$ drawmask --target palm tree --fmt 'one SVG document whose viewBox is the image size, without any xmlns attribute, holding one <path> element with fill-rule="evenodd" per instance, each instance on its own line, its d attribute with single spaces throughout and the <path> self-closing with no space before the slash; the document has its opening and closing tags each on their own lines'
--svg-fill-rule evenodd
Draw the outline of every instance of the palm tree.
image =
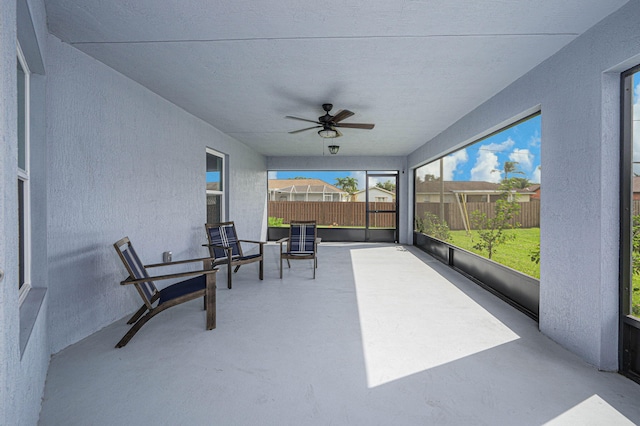
<svg viewBox="0 0 640 426">
<path fill-rule="evenodd" d="M 353 194 L 358 191 L 358 182 L 356 178 L 352 177 L 347 177 L 341 178 L 339 177 L 335 179 L 336 181 L 336 186 L 349 194 L 351 199 L 353 199 Z"/>
</svg>

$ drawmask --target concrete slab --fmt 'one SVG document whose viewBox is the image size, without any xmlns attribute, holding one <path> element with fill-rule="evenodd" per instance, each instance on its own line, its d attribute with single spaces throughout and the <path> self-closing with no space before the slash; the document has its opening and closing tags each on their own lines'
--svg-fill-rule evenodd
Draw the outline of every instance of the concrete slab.
<svg viewBox="0 0 640 426">
<path fill-rule="evenodd" d="M 312 261 L 293 261 L 281 281 L 278 277 L 277 246 L 266 246 L 265 281 L 257 280 L 257 265 L 244 265 L 235 276 L 232 291 L 219 284 L 217 330 L 205 331 L 202 303 L 195 301 L 170 309 L 149 322 L 124 349 L 113 348 L 127 329 L 124 318 L 54 356 L 50 364 L 39 425 L 122 425 L 126 424 L 199 425 L 409 425 L 420 424 L 529 425 L 552 424 L 640 424 L 640 386 L 618 374 L 599 372 L 540 333 L 535 322 L 416 248 L 390 244 L 322 243 L 316 280 L 312 279 Z"/>
</svg>

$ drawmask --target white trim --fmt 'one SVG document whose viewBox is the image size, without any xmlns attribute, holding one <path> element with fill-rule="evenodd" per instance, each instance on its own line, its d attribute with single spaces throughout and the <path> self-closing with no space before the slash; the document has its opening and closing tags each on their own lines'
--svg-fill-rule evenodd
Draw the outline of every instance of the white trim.
<svg viewBox="0 0 640 426">
<path fill-rule="evenodd" d="M 19 306 L 23 305 L 22 304 L 26 299 L 28 294 L 31 289 L 31 287 L 30 283 L 26 282 L 25 282 L 19 290 Z"/>
<path fill-rule="evenodd" d="M 31 73 L 26 60 L 19 43 L 17 43 L 17 59 L 25 75 L 24 84 L 24 121 L 25 165 L 24 169 L 17 167 L 17 179 L 23 182 L 23 215 L 24 237 L 23 245 L 24 251 L 23 255 L 24 259 L 24 282 L 19 284 L 19 304 L 21 305 L 25 299 L 31 287 L 32 244 L 31 237 L 31 202 L 30 179 L 30 129 L 31 125 L 30 120 L 31 111 L 30 98 L 30 77 Z"/>
<path fill-rule="evenodd" d="M 207 195 L 220 195 L 221 204 L 220 205 L 220 221 L 226 221 L 226 198 L 225 194 L 227 189 L 228 184 L 225 176 L 226 172 L 226 168 L 225 155 L 211 148 L 207 147 L 206 150 L 206 154 L 210 154 L 215 156 L 221 159 L 221 163 L 222 169 L 220 173 L 220 179 L 222 190 L 211 190 L 207 189 L 206 192 Z"/>
</svg>

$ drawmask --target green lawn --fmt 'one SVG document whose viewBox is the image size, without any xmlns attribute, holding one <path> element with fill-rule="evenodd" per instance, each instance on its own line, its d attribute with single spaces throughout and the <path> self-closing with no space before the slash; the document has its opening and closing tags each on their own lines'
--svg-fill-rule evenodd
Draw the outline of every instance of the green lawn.
<svg viewBox="0 0 640 426">
<path fill-rule="evenodd" d="M 516 235 L 515 239 L 497 247 L 494 252 L 492 260 L 536 278 L 540 277 L 539 265 L 531 260 L 531 254 L 538 246 L 540 239 L 540 228 L 527 228 L 525 229 L 515 229 L 506 232 Z M 471 231 L 471 236 L 468 236 L 465 231 L 450 231 L 451 239 L 447 242 L 487 258 L 487 253 L 473 249 L 474 239 L 478 238 L 474 231 Z"/>
</svg>

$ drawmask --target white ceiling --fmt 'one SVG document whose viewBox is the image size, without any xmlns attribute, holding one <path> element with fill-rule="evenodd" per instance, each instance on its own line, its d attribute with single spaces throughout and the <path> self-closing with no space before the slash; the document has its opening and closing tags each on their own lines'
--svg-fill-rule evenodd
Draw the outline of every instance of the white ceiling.
<svg viewBox="0 0 640 426">
<path fill-rule="evenodd" d="M 286 114 L 315 120 L 323 114 L 321 103 L 334 103 L 333 115 L 342 108 L 356 113 L 343 122 L 376 123 L 373 130 L 341 129 L 344 136 L 335 141 L 341 146 L 339 155 L 407 155 L 577 37 L 629 0 L 351 0 L 315 2 L 300 0 L 260 1 L 250 0 L 45 0 L 49 29 L 55 35 L 265 155 L 322 155 L 323 141 L 314 130 L 292 135 L 287 133 L 313 124 L 283 118 Z"/>
</svg>

